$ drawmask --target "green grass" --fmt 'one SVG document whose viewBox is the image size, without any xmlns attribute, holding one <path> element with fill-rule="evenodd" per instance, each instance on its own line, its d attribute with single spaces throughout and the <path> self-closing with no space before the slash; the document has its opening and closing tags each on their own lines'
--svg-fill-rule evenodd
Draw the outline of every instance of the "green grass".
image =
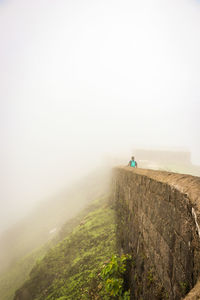
<svg viewBox="0 0 200 300">
<path fill-rule="evenodd" d="M 101 270 L 106 261 L 108 261 L 112 255 L 116 253 L 115 227 L 114 210 L 106 203 L 104 198 L 104 201 L 96 202 L 93 206 L 93 211 L 83 218 L 80 225 L 76 226 L 72 232 L 67 237 L 54 247 L 50 249 L 45 257 L 35 265 L 30 274 L 29 280 L 25 282 L 23 286 L 17 291 L 16 295 L 21 295 L 26 291 L 31 299 L 38 300 L 52 300 L 57 299 L 61 300 L 74 299 L 103 299 L 102 280 L 100 276 Z"/>
</svg>

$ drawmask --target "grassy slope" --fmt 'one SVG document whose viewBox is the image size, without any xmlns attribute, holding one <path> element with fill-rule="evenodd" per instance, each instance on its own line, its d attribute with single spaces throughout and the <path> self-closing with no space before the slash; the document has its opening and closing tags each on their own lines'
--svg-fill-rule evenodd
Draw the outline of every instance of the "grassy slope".
<svg viewBox="0 0 200 300">
<path fill-rule="evenodd" d="M 4 274 L 0 276 L 0 290 L 1 300 L 12 300 L 15 292 L 28 278 L 29 273 L 37 261 L 39 261 L 42 259 L 49 248 L 54 246 L 68 236 L 72 231 L 84 218 L 89 212 L 93 211 L 98 209 L 104 205 L 105 199 L 101 199 L 100 201 L 94 201 L 89 205 L 77 216 L 68 221 L 62 228 L 55 238 L 40 248 L 35 250 L 31 253 L 20 260 L 11 267 Z"/>
<path fill-rule="evenodd" d="M 104 262 L 110 258 L 116 251 L 115 244 L 115 233 L 114 210 L 105 202 L 96 202 L 88 215 L 83 218 L 81 223 L 62 241 L 48 252 L 46 256 L 39 262 L 35 265 L 30 274 L 30 279 L 17 291 L 17 295 L 21 298 L 24 293 L 31 299 L 44 300 L 58 299 L 62 300 L 73 299 L 98 299 L 101 292 L 97 290 L 101 288 L 100 279 L 98 275 Z"/>
<path fill-rule="evenodd" d="M 81 179 L 69 187 L 65 189 L 49 199 L 40 203 L 32 212 L 19 222 L 3 233 L 0 237 L 0 275 L 6 272 L 7 269 L 34 250 L 42 246 L 52 238 L 55 234 L 48 233 L 53 229 L 56 228 L 58 232 L 65 222 L 76 216 L 86 205 L 95 199 L 99 198 L 102 194 L 107 193 L 109 182 L 109 170 L 99 169 Z"/>
</svg>

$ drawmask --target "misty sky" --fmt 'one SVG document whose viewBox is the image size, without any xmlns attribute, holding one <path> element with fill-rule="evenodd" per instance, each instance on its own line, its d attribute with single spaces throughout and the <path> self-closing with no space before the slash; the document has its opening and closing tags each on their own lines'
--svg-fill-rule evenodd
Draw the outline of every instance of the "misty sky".
<svg viewBox="0 0 200 300">
<path fill-rule="evenodd" d="M 118 0 L 55 0 L 0 0 L 0 139 L 1 143 L 0 156 L 0 227 L 6 226 L 19 217 L 19 212 L 25 213 L 38 201 L 56 192 L 102 163 L 105 157 L 116 156 L 126 152 L 129 156 L 134 147 L 184 148 L 192 152 L 192 163 L 200 164 L 200 36 L 200 1 L 190 0 L 156 0 L 152 1 Z"/>
</svg>

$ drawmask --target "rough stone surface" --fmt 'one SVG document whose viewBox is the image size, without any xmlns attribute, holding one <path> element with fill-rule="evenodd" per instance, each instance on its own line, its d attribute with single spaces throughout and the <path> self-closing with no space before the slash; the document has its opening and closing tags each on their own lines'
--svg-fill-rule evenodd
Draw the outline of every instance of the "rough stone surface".
<svg viewBox="0 0 200 300">
<path fill-rule="evenodd" d="M 200 273 L 200 177 L 166 172 L 140 169 L 135 169 L 128 167 L 120 167 L 114 169 L 113 173 L 112 192 L 112 198 L 116 206 L 116 214 L 118 246 L 121 251 L 132 255 L 134 264 L 130 271 L 130 281 L 131 295 L 132 299 L 183 299 L 186 294 L 191 291 L 185 299 L 200 299 L 200 285 L 197 283 Z"/>
</svg>

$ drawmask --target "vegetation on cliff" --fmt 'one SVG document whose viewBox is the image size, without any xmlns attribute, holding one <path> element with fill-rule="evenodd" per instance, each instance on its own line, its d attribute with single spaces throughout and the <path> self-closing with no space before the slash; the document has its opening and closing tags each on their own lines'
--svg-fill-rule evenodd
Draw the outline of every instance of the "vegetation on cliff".
<svg viewBox="0 0 200 300">
<path fill-rule="evenodd" d="M 91 201 L 94 199 L 101 199 L 103 194 L 107 194 L 108 184 L 108 171 L 100 171 L 91 174 L 76 184 L 60 193 L 43 203 L 28 217 L 12 228 L 1 237 L 0 242 L 0 295 L 1 300 L 12 300 L 16 291 L 29 277 L 30 272 L 37 260 L 41 260 L 50 248 L 51 248 L 67 237 L 88 213 L 103 206 L 105 201 L 102 199 L 98 201 Z M 57 231 L 52 234 L 49 233 L 51 229 L 57 228 Z"/>
<path fill-rule="evenodd" d="M 123 297 L 123 287 L 122 289 L 123 279 L 119 277 L 125 272 L 125 257 L 113 260 L 112 256 L 116 254 L 116 244 L 115 223 L 114 210 L 108 203 L 106 198 L 93 202 L 93 207 L 88 214 L 83 217 L 81 222 L 73 229 L 72 233 L 67 235 L 59 244 L 49 250 L 46 256 L 35 265 L 30 274 L 30 278 L 24 284 L 16 293 L 15 299 L 22 299 L 24 294 L 30 299 L 39 300 L 52 300 L 57 299 L 61 300 L 76 299 L 112 299 L 111 290 L 108 289 L 107 282 L 108 278 L 111 282 L 120 283 L 116 288 L 116 283 L 113 288 L 117 294 L 118 290 Z M 117 273 L 118 277 L 110 275 L 107 269 L 112 269 L 111 265 L 115 271 L 117 267 L 121 272 Z M 105 279 L 105 274 L 112 276 Z M 128 299 L 128 293 L 126 293 L 126 298 L 120 299 Z"/>
<path fill-rule="evenodd" d="M 103 212 L 104 209 L 107 204 L 107 198 L 103 198 L 92 202 L 83 210 L 77 216 L 66 222 L 66 223 L 59 232 L 54 238 L 54 239 L 45 244 L 44 246 L 33 251 L 24 257 L 8 269 L 9 270 L 0 276 L 0 292 L 2 300 L 12 300 L 17 289 L 22 286 L 25 281 L 29 279 L 29 274 L 36 263 L 36 261 L 38 266 L 49 249 L 55 247 L 59 242 L 63 241 L 65 244 L 65 239 L 70 236 L 70 235 L 75 228 L 82 230 L 86 225 L 84 224 L 86 219 L 85 219 L 88 214 L 99 210 Z M 112 213 L 109 220 L 113 227 L 114 227 L 114 223 L 113 216 L 114 212 L 110 207 L 109 209 L 110 213 Z M 105 218 L 105 227 L 106 225 L 106 216 L 108 216 L 105 209 L 105 214 L 102 215 L 102 220 L 99 219 L 99 223 L 101 220 L 103 223 Z M 108 232 L 112 240 L 113 231 L 108 228 Z M 57 245 L 57 250 L 54 250 L 59 252 L 59 248 Z M 96 223 L 97 227 L 99 226 L 97 221 Z M 51 251 L 50 249 L 48 255 L 50 255 Z M 95 222 L 95 213 L 94 218 L 93 222 Z M 58 258 L 60 253 L 57 253 Z M 72 250 L 73 252 L 73 245 Z M 113 242 L 114 245 L 114 239 Z"/>
</svg>

